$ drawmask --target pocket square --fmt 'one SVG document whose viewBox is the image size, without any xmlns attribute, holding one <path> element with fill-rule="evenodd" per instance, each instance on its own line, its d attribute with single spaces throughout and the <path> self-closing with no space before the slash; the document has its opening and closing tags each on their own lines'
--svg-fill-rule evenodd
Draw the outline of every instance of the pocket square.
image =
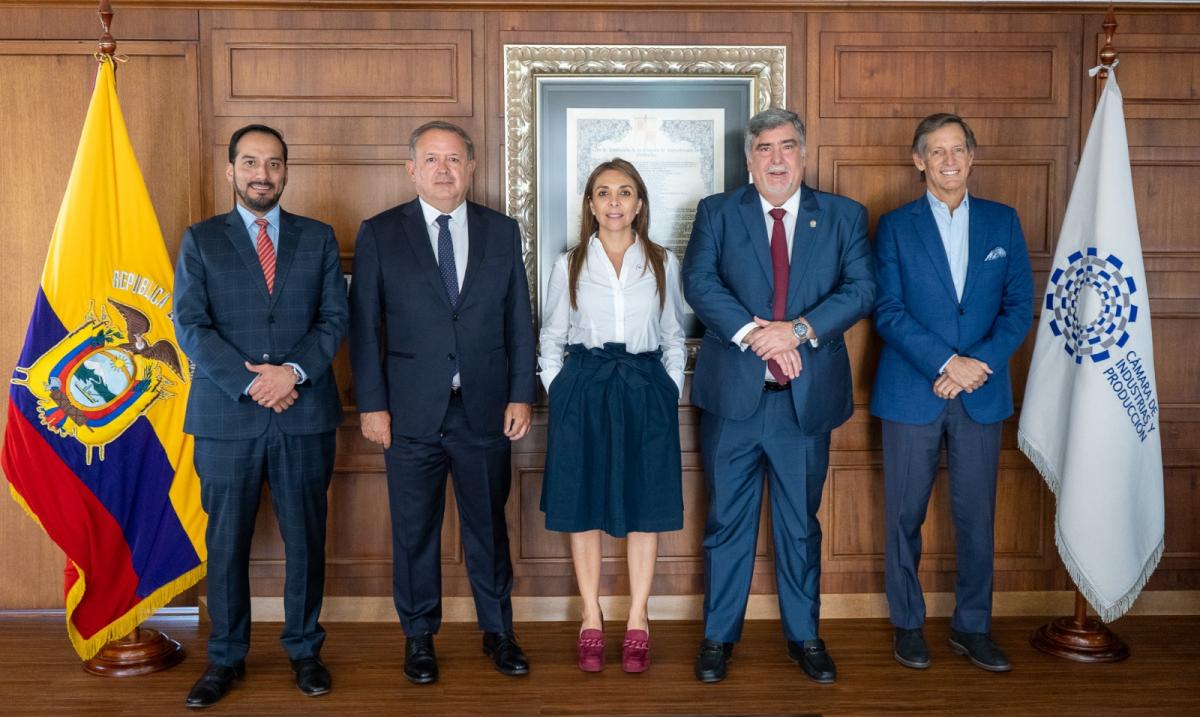
<svg viewBox="0 0 1200 717">
<path fill-rule="evenodd" d="M 1002 247 L 995 247 L 989 252 L 985 258 L 985 262 L 1005 258 L 1007 254 L 1006 250 Z"/>
</svg>

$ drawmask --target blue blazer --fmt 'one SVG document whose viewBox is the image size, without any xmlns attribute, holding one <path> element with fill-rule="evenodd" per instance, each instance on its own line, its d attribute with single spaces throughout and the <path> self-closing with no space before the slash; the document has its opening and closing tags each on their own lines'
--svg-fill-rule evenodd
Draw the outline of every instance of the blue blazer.
<svg viewBox="0 0 1200 717">
<path fill-rule="evenodd" d="M 947 257 L 928 199 L 925 195 L 881 217 L 876 233 L 875 248 L 879 294 L 874 317 L 876 329 L 884 341 L 870 408 L 873 415 L 896 422 L 921 425 L 935 420 L 947 403 L 931 391 L 943 363 L 954 353 L 984 361 L 994 371 L 985 384 L 973 392 L 960 394 L 967 414 L 977 423 L 993 423 L 1009 417 L 1013 411 L 1009 359 L 1025 339 L 1032 321 L 1032 274 L 1022 230 L 1015 210 L 1005 205 L 969 196 L 968 263 L 962 301 L 957 298 Z"/>
<path fill-rule="evenodd" d="M 513 219 L 477 204 L 467 203 L 468 257 L 457 309 L 449 304 L 419 201 L 415 199 L 364 221 L 357 236 L 350 296 L 351 313 L 350 352 L 359 412 L 389 410 L 393 434 L 415 437 L 438 431 L 448 405 L 453 362 L 457 357 L 464 405 L 471 428 L 482 435 L 502 433 L 504 410 L 509 402 L 533 403 L 535 354 L 530 301 L 518 227 Z"/>
<path fill-rule="evenodd" d="M 761 400 L 766 365 L 757 355 L 730 342 L 733 336 L 754 317 L 772 318 L 773 277 L 768 231 L 756 187 L 749 185 L 700 201 L 683 265 L 683 284 L 686 300 L 706 327 L 697 358 L 690 400 L 701 409 L 735 421 L 750 417 Z M 814 190 L 803 184 L 793 244 L 785 316 L 789 319 L 806 316 L 820 340 L 818 348 L 801 343 L 802 371 L 790 391 L 803 432 L 808 435 L 825 434 L 848 419 L 853 411 L 850 368 L 843 333 L 871 311 L 876 291 L 867 237 L 867 215 L 864 206 L 844 197 Z"/>
<path fill-rule="evenodd" d="M 284 433 L 304 435 L 332 431 L 340 424 L 342 413 L 331 362 L 347 330 L 348 314 L 345 280 L 340 266 L 339 251 L 332 228 L 322 222 L 281 211 L 274 292 L 269 294 L 254 244 L 237 210 L 191 225 L 183 235 L 175 276 L 174 319 L 178 342 L 195 367 L 184 426 L 185 432 L 202 437 L 231 440 L 254 438 L 262 434 L 273 419 Z M 243 394 L 256 375 L 244 368 L 244 363 L 299 364 L 308 379 L 297 387 L 298 398 L 291 407 L 278 415 Z"/>
</svg>

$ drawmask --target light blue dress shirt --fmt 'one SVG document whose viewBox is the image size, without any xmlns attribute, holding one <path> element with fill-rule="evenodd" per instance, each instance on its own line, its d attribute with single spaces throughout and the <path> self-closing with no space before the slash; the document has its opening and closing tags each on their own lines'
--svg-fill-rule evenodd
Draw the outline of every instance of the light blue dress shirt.
<svg viewBox="0 0 1200 717">
<path fill-rule="evenodd" d="M 961 301 L 966 278 L 969 254 L 969 197 L 966 192 L 957 209 L 952 213 L 946 203 L 936 198 L 932 193 L 927 191 L 927 199 L 930 205 L 948 261 L 957 298 Z M 945 371 L 946 366 L 956 354 L 952 354 L 942 365 L 939 374 Z"/>
<path fill-rule="evenodd" d="M 264 217 L 267 221 L 267 233 L 272 243 L 273 249 L 278 256 L 280 209 L 277 203 Z M 235 207 L 246 226 L 251 243 L 257 254 L 257 247 L 258 227 L 255 222 L 260 218 L 239 204 Z"/>
<path fill-rule="evenodd" d="M 927 192 L 927 198 L 930 204 L 948 260 L 952 278 L 958 298 L 961 302 L 967 272 L 968 255 L 969 197 L 965 194 L 957 209 L 952 214 L 947 204 L 938 199 L 932 193 Z"/>
<path fill-rule="evenodd" d="M 278 203 L 262 217 L 268 221 L 266 229 L 274 251 L 278 257 L 280 208 Z M 254 250 L 257 255 L 258 234 L 259 230 L 256 223 L 260 218 L 252 212 L 239 204 L 234 205 L 246 226 Z M 285 364 L 293 368 L 299 373 L 298 385 L 308 379 L 304 369 L 292 361 Z M 248 394 L 250 389 L 257 377 L 257 375 L 247 386 L 243 393 Z"/>
</svg>

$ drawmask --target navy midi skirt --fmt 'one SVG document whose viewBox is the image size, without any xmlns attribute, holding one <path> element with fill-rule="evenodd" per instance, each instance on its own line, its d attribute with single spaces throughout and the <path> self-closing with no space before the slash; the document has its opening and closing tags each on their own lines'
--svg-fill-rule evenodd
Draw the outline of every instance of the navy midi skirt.
<svg viewBox="0 0 1200 717">
<path fill-rule="evenodd" d="M 682 529 L 683 521 L 677 387 L 661 363 L 661 351 L 629 354 L 622 343 L 606 343 L 603 348 L 587 348 L 576 343 L 567 347 L 563 368 L 550 386 L 547 456 L 540 504 L 549 531 L 578 532 L 599 529 L 618 538 L 630 532 L 661 532 Z"/>
</svg>

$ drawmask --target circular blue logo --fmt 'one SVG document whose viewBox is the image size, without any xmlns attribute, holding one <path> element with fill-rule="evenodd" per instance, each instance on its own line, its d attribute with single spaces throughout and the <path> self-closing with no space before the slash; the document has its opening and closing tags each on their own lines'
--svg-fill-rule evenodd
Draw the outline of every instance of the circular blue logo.
<svg viewBox="0 0 1200 717">
<path fill-rule="evenodd" d="M 1050 327 L 1054 334 L 1063 338 L 1065 351 L 1079 364 L 1088 356 L 1095 364 L 1109 359 L 1111 347 L 1123 347 L 1130 337 L 1126 327 L 1137 320 L 1137 306 L 1131 300 L 1137 289 L 1134 279 L 1122 274 L 1123 262 L 1114 255 L 1099 259 L 1096 247 L 1088 247 L 1085 252 L 1074 252 L 1067 258 L 1068 266 L 1055 270 L 1051 277 L 1052 289 L 1045 296 L 1045 310 L 1054 312 Z"/>
</svg>

